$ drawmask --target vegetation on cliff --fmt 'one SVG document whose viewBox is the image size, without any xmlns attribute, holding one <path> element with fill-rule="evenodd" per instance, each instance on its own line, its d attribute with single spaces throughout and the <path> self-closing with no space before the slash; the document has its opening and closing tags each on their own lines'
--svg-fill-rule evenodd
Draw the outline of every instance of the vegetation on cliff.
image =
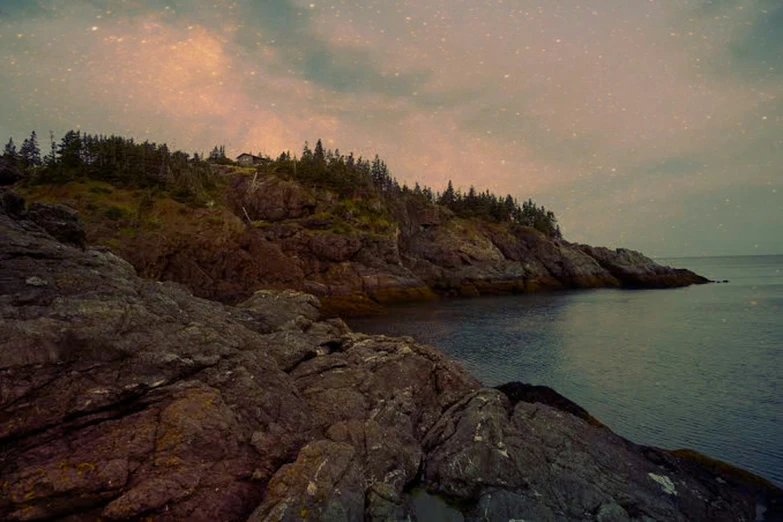
<svg viewBox="0 0 783 522">
<path fill-rule="evenodd" d="M 5 148 L 3 157 L 26 172 L 29 185 L 60 184 L 71 181 L 101 181 L 128 188 L 141 188 L 165 191 L 178 200 L 199 204 L 209 200 L 209 192 L 214 190 L 225 167 L 237 165 L 226 156 L 224 146 L 215 146 L 208 157 L 170 150 L 166 144 L 143 142 L 117 136 L 92 135 L 71 130 L 57 144 L 52 135 L 50 153 L 42 158 L 35 131 L 25 142 L 18 153 L 12 137 Z M 428 187 L 401 185 L 391 174 L 387 164 L 376 155 L 372 160 L 324 148 L 320 139 L 312 150 L 306 141 L 300 157 L 287 152 L 281 153 L 276 159 L 265 158 L 254 168 L 257 174 L 296 181 L 306 187 L 331 191 L 341 200 L 360 200 L 377 201 L 385 209 L 401 200 L 414 200 L 420 205 L 446 207 L 459 217 L 480 219 L 485 221 L 514 223 L 534 228 L 551 237 L 562 237 L 555 214 L 529 199 L 521 204 L 511 195 L 497 196 L 486 190 L 480 193 L 472 185 L 466 193 L 454 188 L 450 180 L 443 193 L 435 193 Z"/>
</svg>

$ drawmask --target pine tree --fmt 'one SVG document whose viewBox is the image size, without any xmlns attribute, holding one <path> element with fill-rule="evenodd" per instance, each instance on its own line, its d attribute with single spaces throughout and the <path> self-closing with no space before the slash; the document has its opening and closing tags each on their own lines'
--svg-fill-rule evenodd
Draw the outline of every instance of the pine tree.
<svg viewBox="0 0 783 522">
<path fill-rule="evenodd" d="M 447 189 L 443 192 L 438 201 L 438 203 L 448 208 L 453 209 L 456 198 L 455 191 L 451 180 L 448 181 Z"/>
<path fill-rule="evenodd" d="M 41 154 L 37 138 L 35 131 L 32 131 L 31 136 L 23 142 L 23 144 L 20 150 L 20 157 L 24 167 L 39 166 L 41 165 Z"/>
<path fill-rule="evenodd" d="M 326 166 L 326 157 L 324 149 L 322 143 L 321 139 L 318 139 L 313 154 L 313 158 L 317 166 Z"/>
<path fill-rule="evenodd" d="M 69 130 L 62 139 L 58 150 L 61 162 L 64 168 L 69 169 L 79 169 L 83 166 L 82 155 L 82 137 L 80 131 Z"/>
<path fill-rule="evenodd" d="M 55 166 L 57 161 L 57 146 L 55 140 L 53 131 L 49 130 L 50 144 L 50 152 L 46 158 L 46 162 L 47 166 Z"/>
<path fill-rule="evenodd" d="M 4 149 L 3 157 L 8 160 L 14 162 L 18 161 L 18 156 L 17 152 L 16 147 L 13 141 L 13 138 L 10 138 Z"/>
<path fill-rule="evenodd" d="M 309 142 L 305 141 L 301 157 L 301 161 L 304 163 L 311 162 L 313 159 L 313 153 L 311 149 L 309 147 Z"/>
</svg>

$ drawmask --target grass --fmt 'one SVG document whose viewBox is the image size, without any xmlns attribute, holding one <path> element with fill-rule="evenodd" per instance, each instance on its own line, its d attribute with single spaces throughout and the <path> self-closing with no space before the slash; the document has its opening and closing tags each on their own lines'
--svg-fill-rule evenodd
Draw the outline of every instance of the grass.
<svg viewBox="0 0 783 522">
<path fill-rule="evenodd" d="M 222 186 L 216 186 L 207 191 L 201 199 L 203 204 L 194 203 L 192 198 L 183 198 L 181 193 L 173 194 L 160 189 L 150 189 L 115 186 L 105 182 L 90 180 L 82 180 L 58 185 L 50 184 L 19 187 L 19 191 L 28 202 L 55 203 L 65 204 L 77 210 L 88 234 L 88 242 L 107 246 L 120 255 L 125 249 L 132 248 L 128 242 L 154 232 L 159 235 L 198 234 L 204 231 L 211 231 L 216 234 L 239 232 L 244 228 L 240 220 L 215 201 L 222 200 Z"/>
</svg>

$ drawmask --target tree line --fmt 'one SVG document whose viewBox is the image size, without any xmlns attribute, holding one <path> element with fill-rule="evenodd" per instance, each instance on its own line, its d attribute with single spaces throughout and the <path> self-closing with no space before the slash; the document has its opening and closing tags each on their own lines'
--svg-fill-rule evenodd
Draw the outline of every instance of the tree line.
<svg viewBox="0 0 783 522">
<path fill-rule="evenodd" d="M 28 182 L 33 184 L 60 183 L 82 179 L 89 179 L 144 188 L 159 187 L 173 190 L 183 196 L 193 196 L 214 185 L 215 173 L 210 162 L 206 161 L 197 154 L 191 156 L 183 151 L 171 151 L 166 144 L 158 144 L 147 141 L 138 142 L 133 139 L 112 135 L 90 135 L 77 130 L 69 130 L 58 143 L 50 132 L 50 149 L 47 155 L 42 154 L 35 131 L 24 142 L 18 151 L 12 137 L 4 148 L 3 157 L 19 166 L 25 174 Z"/>
<path fill-rule="evenodd" d="M 536 204 L 530 199 L 520 204 L 512 195 L 508 194 L 504 197 L 494 195 L 488 190 L 479 193 L 472 185 L 466 194 L 462 193 L 460 189 L 455 190 L 451 181 L 449 181 L 447 187 L 437 198 L 437 203 L 450 209 L 458 216 L 468 218 L 477 218 L 497 222 L 510 222 L 534 228 L 551 237 L 562 238 L 562 234 L 554 212 Z"/>
<path fill-rule="evenodd" d="M 32 132 L 18 150 L 12 137 L 4 148 L 3 157 L 19 166 L 25 173 L 30 183 L 61 183 L 78 179 L 91 179 L 138 187 L 159 187 L 170 189 L 184 197 L 196 195 L 214 186 L 217 174 L 214 165 L 235 165 L 225 154 L 225 145 L 215 146 L 206 158 L 196 153 L 190 155 L 181 151 L 172 151 L 165 145 L 116 136 L 92 135 L 70 129 L 58 143 L 50 132 L 50 149 L 47 155 L 42 154 L 36 133 Z M 527 200 L 521 204 L 511 195 L 497 196 L 488 191 L 478 192 L 472 185 L 465 194 L 450 181 L 442 193 L 437 193 L 427 186 L 400 184 L 392 175 L 386 163 L 376 155 L 371 159 L 324 148 L 320 138 L 313 148 L 305 141 L 300 157 L 284 151 L 275 159 L 266 157 L 257 170 L 295 180 L 303 185 L 330 190 L 344 198 L 366 198 L 377 197 L 387 202 L 414 199 L 422 204 L 443 205 L 462 218 L 475 218 L 496 222 L 509 222 L 532 227 L 551 237 L 562 237 L 554 212 Z"/>
<path fill-rule="evenodd" d="M 344 197 L 364 197 L 375 194 L 386 200 L 393 199 L 416 198 L 422 201 L 447 207 L 460 217 L 481 219 L 496 222 L 510 222 L 534 228 L 551 237 L 561 238 L 562 234 L 554 212 L 536 204 L 529 199 L 521 204 L 511 195 L 497 196 L 487 190 L 478 193 L 472 185 L 464 195 L 459 188 L 455 190 L 450 180 L 443 193 L 434 193 L 431 188 L 416 183 L 412 189 L 405 184 L 401 184 L 392 176 L 386 163 L 376 155 L 373 160 L 356 157 L 351 153 L 345 157 L 339 150 L 324 149 L 320 138 L 313 150 L 306 141 L 300 158 L 292 157 L 289 151 L 274 160 L 269 159 L 263 168 L 278 173 L 284 173 L 300 182 L 332 190 Z"/>
</svg>

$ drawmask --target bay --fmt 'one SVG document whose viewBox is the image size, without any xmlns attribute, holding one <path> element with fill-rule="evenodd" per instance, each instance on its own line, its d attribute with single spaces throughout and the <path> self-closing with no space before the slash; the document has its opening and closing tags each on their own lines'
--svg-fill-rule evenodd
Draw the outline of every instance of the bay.
<svg viewBox="0 0 783 522">
<path fill-rule="evenodd" d="M 488 387 L 515 380 L 549 386 L 579 404 L 619 434 L 635 442 L 667 448 L 690 448 L 750 470 L 783 486 L 783 255 L 665 259 L 658 262 L 688 269 L 723 283 L 664 290 L 625 290 L 607 289 L 449 300 L 396 308 L 383 317 L 354 319 L 349 323 L 355 330 L 378 334 L 412 336 L 420 342 L 435 345 L 457 360 Z"/>
</svg>

